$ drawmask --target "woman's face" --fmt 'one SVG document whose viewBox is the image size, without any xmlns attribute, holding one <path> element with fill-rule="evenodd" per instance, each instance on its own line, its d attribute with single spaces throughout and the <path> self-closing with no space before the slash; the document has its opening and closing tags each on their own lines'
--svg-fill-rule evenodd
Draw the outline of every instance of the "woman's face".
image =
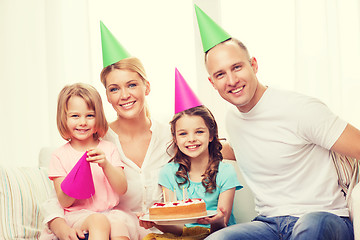
<svg viewBox="0 0 360 240">
<path fill-rule="evenodd" d="M 106 79 L 106 92 L 108 100 L 112 105 L 115 110 L 120 118 L 125 118 L 129 119 L 138 117 L 141 113 L 145 113 L 145 97 L 149 94 L 150 90 L 150 86 L 148 82 L 144 83 L 142 79 L 139 74 L 133 71 L 122 69 L 116 69 L 109 73 Z"/>
</svg>

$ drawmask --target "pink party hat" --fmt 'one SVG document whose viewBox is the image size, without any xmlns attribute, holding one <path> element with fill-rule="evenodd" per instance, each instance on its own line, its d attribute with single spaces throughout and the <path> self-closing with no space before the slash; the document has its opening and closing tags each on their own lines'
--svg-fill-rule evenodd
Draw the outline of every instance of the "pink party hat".
<svg viewBox="0 0 360 240">
<path fill-rule="evenodd" d="M 94 195 L 95 191 L 94 184 L 91 171 L 90 164 L 86 159 L 87 157 L 87 151 L 78 161 L 65 178 L 61 184 L 61 188 L 65 194 L 76 199 L 85 199 L 89 198 Z"/>
<path fill-rule="evenodd" d="M 191 89 L 184 79 L 176 67 L 175 70 L 175 114 L 188 109 L 202 105 L 202 104 Z"/>
</svg>

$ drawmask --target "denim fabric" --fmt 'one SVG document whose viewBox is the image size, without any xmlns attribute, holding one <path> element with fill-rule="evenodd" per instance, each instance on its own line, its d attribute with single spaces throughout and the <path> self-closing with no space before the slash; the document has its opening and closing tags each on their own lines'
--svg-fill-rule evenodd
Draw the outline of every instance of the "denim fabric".
<svg viewBox="0 0 360 240">
<path fill-rule="evenodd" d="M 301 218 L 289 216 L 271 217 L 257 216 L 252 222 L 239 224 L 225 228 L 214 233 L 207 237 L 206 240 L 233 240 L 237 239 L 244 240 L 320 240 L 354 240 L 353 225 L 349 218 L 345 217 L 341 217 L 327 212 L 315 212 L 303 215 Z"/>
</svg>

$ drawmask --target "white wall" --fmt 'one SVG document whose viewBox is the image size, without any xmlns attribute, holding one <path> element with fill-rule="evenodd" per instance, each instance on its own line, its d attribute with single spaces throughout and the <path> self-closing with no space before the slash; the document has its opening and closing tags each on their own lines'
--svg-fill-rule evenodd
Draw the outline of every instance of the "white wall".
<svg viewBox="0 0 360 240">
<path fill-rule="evenodd" d="M 360 103 L 359 95 L 360 87 L 360 2 L 355 0 L 340 1 L 336 0 L 321 0 L 317 1 L 307 0 L 296 1 L 280 0 L 266 1 L 222 0 L 222 25 L 229 33 L 245 42 L 249 49 L 251 54 L 257 58 L 259 65 L 259 71 L 258 76 L 259 80 L 268 85 L 293 90 L 317 97 L 323 101 L 337 114 L 357 127 L 360 128 L 360 114 L 357 109 Z"/>
<path fill-rule="evenodd" d="M 104 87 L 100 84 L 99 76 L 102 66 L 99 22 L 101 19 L 128 51 L 142 60 L 147 71 L 152 90 L 148 100 L 152 116 L 161 121 L 167 123 L 173 114 L 174 96 L 174 70 L 176 66 L 204 104 L 213 111 L 219 123 L 221 135 L 226 135 L 223 126 L 224 113 L 228 104 L 222 100 L 208 82 L 203 62 L 203 56 L 193 4 L 194 2 L 220 24 L 233 36 L 243 41 L 248 47 L 251 54 L 257 58 L 259 65 L 258 79 L 268 85 L 298 91 L 320 98 L 335 112 L 355 126 L 360 127 L 360 114 L 358 110 L 360 85 L 360 26 L 359 1 L 353 0 L 340 1 L 332 0 L 313 1 L 309 0 L 258 0 L 254 1 L 240 0 L 195 0 L 191 1 L 177 0 L 76 0 L 0 0 L 0 105 L 2 133 L 0 139 L 1 163 L 15 165 L 36 165 L 38 152 L 42 146 L 57 145 L 64 143 L 57 131 L 55 120 L 57 94 L 65 84 L 81 81 L 93 84 L 102 95 L 107 116 L 111 122 L 115 117 L 112 107 L 106 102 Z"/>
<path fill-rule="evenodd" d="M 91 34 L 93 53 L 93 76 L 98 77 L 102 67 L 101 42 L 99 28 L 99 22 L 101 19 L 109 29 L 129 52 L 133 55 L 141 59 L 145 67 L 151 86 L 151 93 L 147 99 L 151 112 L 152 116 L 164 122 L 168 123 L 172 116 L 174 107 L 174 83 L 175 67 L 177 67 L 184 77 L 194 89 L 196 92 L 195 75 L 196 77 L 195 59 L 193 37 L 194 32 L 192 28 L 193 21 L 192 16 L 192 10 L 193 6 L 191 1 L 170 1 L 166 0 L 148 1 L 143 0 L 137 1 L 122 1 L 116 0 L 94 1 L 89 1 L 89 16 L 91 28 Z M 116 117 L 112 108 L 109 104 L 105 104 L 107 108 L 107 112 L 112 119 Z M 99 91 L 105 93 L 101 85 L 100 81 L 97 81 Z"/>
</svg>

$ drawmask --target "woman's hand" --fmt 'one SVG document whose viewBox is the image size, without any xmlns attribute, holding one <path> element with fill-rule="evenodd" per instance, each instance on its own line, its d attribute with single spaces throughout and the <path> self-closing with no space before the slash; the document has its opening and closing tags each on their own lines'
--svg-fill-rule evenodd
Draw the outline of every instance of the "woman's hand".
<svg viewBox="0 0 360 240">
<path fill-rule="evenodd" d="M 150 221 L 146 221 L 140 220 L 140 217 L 144 216 L 146 214 L 142 213 L 137 213 L 137 216 L 139 220 L 139 225 L 144 228 L 147 229 L 154 227 L 156 225 L 155 223 Z"/>
<path fill-rule="evenodd" d="M 183 232 L 183 225 L 158 225 L 153 222 L 149 221 L 144 221 L 139 219 L 139 225 L 144 228 L 147 229 L 154 227 L 165 233 L 170 233 L 174 234 L 178 236 L 181 236 Z M 143 213 L 139 213 L 137 214 L 138 218 L 139 218 L 145 214 Z"/>
</svg>

